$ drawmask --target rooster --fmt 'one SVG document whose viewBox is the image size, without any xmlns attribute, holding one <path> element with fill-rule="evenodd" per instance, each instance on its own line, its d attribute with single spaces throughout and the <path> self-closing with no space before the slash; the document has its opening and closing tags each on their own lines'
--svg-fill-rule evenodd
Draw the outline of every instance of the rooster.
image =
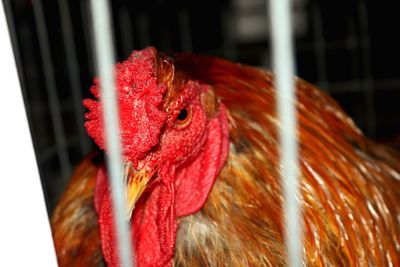
<svg viewBox="0 0 400 267">
<path fill-rule="evenodd" d="M 277 134 L 281 126 L 276 113 L 276 94 L 272 74 L 255 68 L 211 57 L 188 54 L 180 54 L 170 57 L 150 47 L 140 51 L 134 51 L 128 59 L 115 67 L 116 86 L 120 114 L 121 138 L 125 170 L 124 179 L 127 195 L 127 217 L 133 229 L 131 238 L 137 266 L 286 266 L 287 260 L 283 235 L 285 226 L 283 221 L 281 169 L 278 161 L 280 150 Z M 365 137 L 333 99 L 302 79 L 296 79 L 297 137 L 299 148 L 303 241 L 302 266 L 400 266 L 400 161 L 397 152 L 374 142 Z M 60 266 L 119 266 L 109 185 L 101 152 L 96 152 L 88 156 L 78 167 L 51 218 L 54 240 Z M 94 99 L 83 100 L 88 109 L 85 126 L 88 133 L 102 150 L 107 151 L 104 138 L 100 83 L 96 78 L 91 89 Z"/>
</svg>

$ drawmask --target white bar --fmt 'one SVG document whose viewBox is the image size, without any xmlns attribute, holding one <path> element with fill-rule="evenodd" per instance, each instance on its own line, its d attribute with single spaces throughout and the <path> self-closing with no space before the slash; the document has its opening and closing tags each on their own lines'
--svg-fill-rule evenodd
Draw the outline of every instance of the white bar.
<svg viewBox="0 0 400 267">
<path fill-rule="evenodd" d="M 45 203 L 28 124 L 10 40 L 3 7 L 3 1 L 0 1 L 0 49 L 0 68 L 1 78 L 0 101 L 0 166 L 1 173 L 0 184 L 0 236 L 1 266 L 57 266 L 57 262 Z"/>
<path fill-rule="evenodd" d="M 299 185 L 296 131 L 296 120 L 295 99 L 294 82 L 293 78 L 294 74 L 293 46 L 291 26 L 290 9 L 290 0 L 270 0 L 269 11 L 271 19 L 272 46 L 273 56 L 274 70 L 276 74 L 276 82 L 278 101 L 278 115 L 281 122 L 280 134 L 282 175 L 284 199 L 285 223 L 286 228 L 285 236 L 285 240 L 287 248 L 289 266 L 296 267 L 300 267 L 302 262 L 301 257 L 302 246 L 301 221 L 301 212 L 299 204 Z"/>
<path fill-rule="evenodd" d="M 131 237 L 128 224 L 125 218 L 126 205 L 123 188 L 122 159 L 119 129 L 119 120 L 116 95 L 115 90 L 115 84 L 113 72 L 114 54 L 113 38 L 108 0 L 90 0 L 93 25 L 95 53 L 98 71 L 101 78 L 102 92 L 102 100 L 104 108 L 105 130 L 107 139 L 106 144 L 108 149 L 107 166 L 111 184 L 117 233 L 117 238 L 120 255 L 119 255 L 122 266 L 127 267 L 132 266 L 133 262 L 132 258 L 133 252 L 131 245 Z"/>
</svg>

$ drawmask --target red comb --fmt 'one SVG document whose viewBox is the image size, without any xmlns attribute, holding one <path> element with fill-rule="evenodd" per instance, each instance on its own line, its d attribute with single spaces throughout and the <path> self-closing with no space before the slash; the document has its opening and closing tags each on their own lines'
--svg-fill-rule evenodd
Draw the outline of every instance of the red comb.
<svg viewBox="0 0 400 267">
<path fill-rule="evenodd" d="M 166 119 L 166 113 L 159 109 L 163 99 L 163 95 L 166 90 L 166 86 L 162 84 L 158 84 L 158 80 L 156 67 L 157 49 L 150 47 L 140 51 L 134 51 L 128 59 L 121 63 L 116 64 L 115 69 L 115 76 L 120 116 L 121 138 L 123 153 L 126 158 L 134 163 L 144 157 L 145 153 L 158 143 L 161 129 Z M 83 102 L 84 106 L 90 110 L 85 115 L 86 121 L 85 126 L 88 133 L 94 140 L 101 149 L 106 149 L 103 123 L 102 104 L 98 100 L 86 99 Z M 101 91 L 99 79 L 95 78 L 94 84 L 90 89 L 92 94 L 97 98 L 101 98 Z"/>
</svg>

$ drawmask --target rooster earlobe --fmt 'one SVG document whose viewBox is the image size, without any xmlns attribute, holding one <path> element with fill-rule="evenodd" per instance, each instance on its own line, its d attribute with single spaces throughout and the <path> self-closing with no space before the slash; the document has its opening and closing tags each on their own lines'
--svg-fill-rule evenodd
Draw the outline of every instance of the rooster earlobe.
<svg viewBox="0 0 400 267">
<path fill-rule="evenodd" d="M 208 118 L 213 118 L 219 109 L 219 103 L 217 98 L 212 88 L 210 86 L 207 91 L 201 94 L 201 101 Z"/>
</svg>

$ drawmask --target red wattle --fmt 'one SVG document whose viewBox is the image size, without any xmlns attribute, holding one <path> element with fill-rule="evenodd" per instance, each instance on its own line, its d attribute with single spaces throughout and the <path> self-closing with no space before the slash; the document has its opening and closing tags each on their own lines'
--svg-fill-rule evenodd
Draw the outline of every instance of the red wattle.
<svg viewBox="0 0 400 267">
<path fill-rule="evenodd" d="M 138 266 L 143 267 L 156 267 L 171 266 L 173 257 L 176 237 L 176 231 L 177 227 L 176 220 L 176 215 L 174 207 L 174 187 L 172 183 L 165 184 L 162 182 L 154 188 L 149 197 L 137 211 L 136 209 L 133 219 L 133 230 L 134 228 L 133 239 L 135 240 L 136 260 Z"/>
<path fill-rule="evenodd" d="M 97 212 L 99 213 L 102 202 L 102 200 L 108 189 L 107 174 L 104 166 L 100 167 L 97 173 L 96 180 L 96 185 L 94 195 L 94 205 Z"/>
<path fill-rule="evenodd" d="M 207 127 L 207 133 L 204 148 L 191 163 L 180 167 L 176 172 L 174 167 L 165 165 L 159 170 L 158 182 L 147 189 L 137 204 L 132 217 L 132 242 L 136 256 L 136 267 L 157 267 L 172 266 L 176 238 L 177 226 L 176 216 L 185 216 L 196 212 L 202 208 L 219 172 L 222 168 L 227 158 L 229 146 L 228 127 L 225 107 L 221 105 L 217 116 L 209 121 Z M 103 254 L 109 267 L 119 267 L 118 253 L 115 236 L 115 226 L 112 214 L 112 208 L 109 190 L 104 190 L 104 183 L 108 186 L 106 179 L 99 174 L 101 181 L 96 184 L 96 191 L 95 202 L 101 202 L 98 207 L 101 242 Z"/>
<path fill-rule="evenodd" d="M 143 267 L 158 267 L 171 266 L 172 262 L 176 237 L 176 231 L 177 227 L 176 220 L 176 215 L 174 205 L 174 185 L 170 182 L 166 184 L 161 180 L 150 194 L 144 195 L 142 200 L 137 203 L 132 219 L 132 247 L 135 248 L 136 256 L 135 260 L 136 266 Z M 101 209 L 99 215 L 99 221 L 102 251 L 106 262 L 109 267 L 115 267 L 120 266 L 116 241 L 116 235 L 114 219 L 112 213 L 112 201 L 108 190 L 102 199 Z"/>
<path fill-rule="evenodd" d="M 201 151 L 194 161 L 189 165 L 182 168 L 178 172 L 175 180 L 176 192 L 176 212 L 178 217 L 185 216 L 192 214 L 198 211 L 202 208 L 215 181 L 227 158 L 229 147 L 229 137 L 226 111 L 225 107 L 221 104 L 218 116 L 210 120 L 207 127 L 207 133 L 208 133 L 205 145 L 204 144 L 205 149 Z"/>
</svg>

